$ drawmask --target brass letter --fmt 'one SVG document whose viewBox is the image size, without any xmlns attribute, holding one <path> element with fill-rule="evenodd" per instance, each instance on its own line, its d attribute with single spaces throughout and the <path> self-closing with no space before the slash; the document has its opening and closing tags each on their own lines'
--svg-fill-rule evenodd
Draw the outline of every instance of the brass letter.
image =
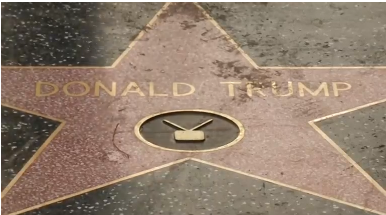
<svg viewBox="0 0 386 215">
<path fill-rule="evenodd" d="M 73 96 L 83 96 L 87 94 L 90 90 L 90 88 L 88 84 L 84 82 L 78 81 L 72 81 L 74 82 L 70 82 L 64 85 L 63 90 L 64 91 L 66 95 Z M 83 90 L 85 91 L 79 94 L 75 94 L 68 92 L 68 87 L 73 84 L 79 84 L 83 86 L 85 90 Z"/>
<path fill-rule="evenodd" d="M 121 95 L 122 96 L 126 96 L 128 92 L 129 93 L 137 93 L 141 96 L 145 96 L 143 92 L 140 89 L 138 85 L 134 82 L 130 82 L 128 86 L 126 88 Z M 131 88 L 134 88 L 134 90 L 131 90 Z"/>
<path fill-rule="evenodd" d="M 185 83 L 174 82 L 173 85 L 173 96 L 186 96 L 194 93 L 195 89 L 196 88 L 192 85 Z M 190 91 L 189 92 L 180 94 L 178 91 L 178 86 L 180 85 L 184 85 L 189 87 L 190 89 Z"/>
<path fill-rule="evenodd" d="M 252 93 L 253 91 L 258 92 L 261 96 L 265 97 L 266 96 L 263 92 L 259 91 L 263 88 L 258 87 L 254 87 L 253 84 L 253 82 L 249 82 L 248 84 L 247 82 L 247 95 L 250 97 L 252 97 Z"/>
<path fill-rule="evenodd" d="M 35 92 L 37 97 L 49 96 L 54 94 L 58 92 L 59 91 L 59 87 L 56 85 L 49 82 L 42 82 L 38 81 L 36 84 Z M 44 85 L 51 86 L 53 89 L 53 91 L 48 93 L 44 93 L 40 92 L 42 91 L 42 85 Z"/>
<path fill-rule="evenodd" d="M 316 96 L 323 90 L 325 95 L 325 96 L 329 96 L 328 86 L 326 82 L 322 82 L 318 89 L 314 92 L 313 92 L 303 84 L 300 81 L 298 84 L 299 90 L 299 94 L 301 97 L 305 96 L 304 91 L 305 90 L 311 94 L 311 95 Z"/>
<path fill-rule="evenodd" d="M 100 96 L 100 88 L 103 88 L 108 94 L 112 96 L 116 96 L 116 82 L 112 82 L 112 86 L 110 91 L 104 84 L 103 85 L 101 81 L 97 81 L 96 83 L 95 81 L 95 88 L 94 95 L 96 96 Z"/>
<path fill-rule="evenodd" d="M 332 83 L 333 87 L 334 96 L 339 96 L 339 92 L 337 91 L 342 91 L 351 89 L 351 85 L 347 83 L 343 82 L 334 82 Z M 344 85 L 347 86 L 343 88 L 339 88 L 338 85 Z"/>
<path fill-rule="evenodd" d="M 272 91 L 274 95 L 284 97 L 289 96 L 293 94 L 293 85 L 291 81 L 288 82 L 288 93 L 283 95 L 280 95 L 278 92 L 276 82 L 272 81 Z"/>
<path fill-rule="evenodd" d="M 155 93 L 154 84 L 153 82 L 149 82 L 149 96 L 169 96 L 166 94 L 157 94 Z"/>
<path fill-rule="evenodd" d="M 241 84 L 241 82 L 220 82 L 220 84 L 228 84 L 228 90 L 229 96 L 234 97 L 235 95 L 234 83 L 235 84 Z"/>
</svg>

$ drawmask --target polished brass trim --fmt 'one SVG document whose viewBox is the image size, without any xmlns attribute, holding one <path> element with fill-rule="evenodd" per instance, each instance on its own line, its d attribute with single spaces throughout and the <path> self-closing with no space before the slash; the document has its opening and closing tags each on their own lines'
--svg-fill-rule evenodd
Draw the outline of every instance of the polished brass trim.
<svg viewBox="0 0 386 215">
<path fill-rule="evenodd" d="M 136 44 L 143 36 L 145 34 L 145 30 L 141 30 L 137 36 L 135 38 L 113 63 L 112 65 L 108 66 L 1 66 L 2 69 L 112 69 L 116 67 L 120 62 L 127 54 Z M 146 27 L 151 27 L 155 23 L 159 16 L 161 14 L 167 9 L 170 4 L 170 2 L 166 2 L 163 6 L 155 15 L 145 26 Z"/>
<path fill-rule="evenodd" d="M 154 114 L 153 114 L 142 119 L 137 123 L 134 129 L 134 132 L 138 139 L 152 147 L 159 149 L 170 151 L 179 152 L 193 153 L 194 152 L 207 152 L 214 151 L 230 147 L 234 145 L 240 141 L 244 136 L 245 132 L 245 130 L 241 122 L 234 118 L 228 115 L 213 111 L 197 109 L 192 109 L 190 110 L 175 110 L 162 112 Z M 211 149 L 203 150 L 183 150 L 171 149 L 159 146 L 152 143 L 148 141 L 144 138 L 143 137 L 140 132 L 140 127 L 141 127 L 143 123 L 152 118 L 160 115 L 174 113 L 178 113 L 181 112 L 190 112 L 207 113 L 221 116 L 231 121 L 237 125 L 239 129 L 239 135 L 232 141 L 223 146 Z"/>
<path fill-rule="evenodd" d="M 384 99 L 377 101 L 373 102 L 363 105 L 353 108 L 347 110 L 332 114 L 319 118 L 312 120 L 312 122 L 316 122 L 320 121 L 333 117 L 341 115 L 347 113 L 351 112 L 364 108 L 375 105 L 385 102 L 386 102 L 386 99 Z"/>
<path fill-rule="evenodd" d="M 357 208 L 363 210 L 375 213 L 381 215 L 386 215 L 386 213 L 381 212 L 371 209 L 358 205 L 347 202 L 334 198 L 330 197 L 310 191 L 304 189 L 289 185 L 273 180 L 258 176 L 247 173 L 237 170 L 226 167 L 212 163 L 198 159 L 194 158 L 189 159 L 195 161 L 196 161 L 222 169 L 237 173 L 243 175 L 247 176 L 264 181 L 272 183 L 277 185 L 295 190 L 312 195 L 325 199 L 340 203 L 346 205 Z"/>
<path fill-rule="evenodd" d="M 137 43 L 145 34 L 146 31 L 145 30 L 141 30 L 140 32 L 134 40 L 130 43 L 128 48 L 120 55 L 112 65 L 112 66 L 110 67 L 115 68 L 127 54 Z M 145 27 L 147 27 L 151 28 L 157 20 L 159 16 L 163 13 L 164 13 L 171 3 L 169 2 L 168 2 L 163 5 L 163 6 L 155 15 L 149 22 Z"/>
<path fill-rule="evenodd" d="M 202 8 L 196 1 L 194 4 L 215 27 L 225 36 L 226 40 L 230 42 L 247 61 L 256 69 L 259 68 L 259 67 L 246 52 L 242 49 L 241 48 L 229 34 L 216 22 L 214 18 L 209 15 L 210 14 L 206 12 L 204 8 Z"/>
<path fill-rule="evenodd" d="M 299 67 L 293 66 L 294 67 L 288 66 L 289 67 L 281 66 L 258 66 L 255 62 L 235 41 L 215 20 L 205 9 L 196 2 L 193 3 L 202 11 L 202 12 L 206 17 L 226 38 L 242 55 L 255 69 L 308 69 L 359 69 L 370 69 L 368 68 L 377 69 L 386 69 L 386 66 L 371 66 L 367 67 L 361 66 L 336 66 L 338 67 L 330 66 L 323 67 L 317 66 L 304 67 L 300 66 Z"/>
<path fill-rule="evenodd" d="M 59 126 L 52 133 L 39 148 L 35 153 L 25 164 L 22 168 L 10 182 L 4 189 L 1 193 L 1 198 L 2 198 L 6 195 L 19 179 L 32 164 L 39 156 L 44 150 L 51 142 L 62 129 L 64 126 L 66 122 L 63 120 L 58 119 L 48 116 L 43 115 L 39 113 L 20 108 L 10 105 L 2 103 L 1 105 L 10 108 L 30 114 L 32 114 L 38 116 L 58 122 L 60 122 Z"/>
<path fill-rule="evenodd" d="M 52 200 L 33 206 L 10 214 L 8 215 L 16 215 L 20 214 L 46 206 L 67 199 L 95 190 L 101 188 L 129 179 L 149 173 L 163 168 L 189 160 L 191 158 L 186 158 L 178 160 L 159 166 L 143 171 L 134 174 L 121 178 L 90 188 L 71 194 Z"/>
<path fill-rule="evenodd" d="M 189 157 L 182 159 L 178 160 L 156 167 L 134 174 L 100 185 L 90 188 L 68 195 L 52 200 L 30 207 L 10 214 L 8 215 L 18 215 L 30 211 L 70 198 L 76 196 L 111 185 L 117 183 L 149 173 L 159 170 L 163 168 L 167 167 L 187 161 L 191 160 L 215 167 L 232 172 L 247 176 L 264 181 L 278 185 L 284 187 L 302 192 L 342 204 L 357 208 L 362 210 L 367 211 L 381 215 L 386 215 L 386 213 L 381 212 L 371 209 L 358 205 L 350 203 L 330 197 L 319 194 L 296 187 L 279 182 L 254 175 L 219 165 L 202 160 L 194 158 Z"/>
<path fill-rule="evenodd" d="M 209 15 L 209 13 L 196 2 L 192 3 L 199 8 L 199 9 L 208 19 L 227 39 L 243 56 L 254 68 L 263 69 L 286 69 L 290 70 L 299 69 L 318 69 L 322 70 L 343 69 L 386 69 L 386 66 L 367 66 L 369 67 L 361 66 L 336 66 L 338 67 L 330 66 L 323 67 L 317 66 L 304 67 L 300 66 L 298 67 L 294 66 L 292 67 L 290 66 L 287 67 L 283 66 L 267 66 L 259 67 L 252 59 L 232 38 L 215 20 L 214 18 Z M 116 67 L 120 62 L 135 45 L 143 36 L 146 33 L 143 29 L 137 36 L 129 45 L 127 49 L 116 59 L 112 65 L 108 66 L 1 66 L 2 69 L 112 69 Z M 157 20 L 160 14 L 161 14 L 170 6 L 171 2 L 164 3 L 164 5 L 149 22 L 146 26 L 151 27 Z"/>
<path fill-rule="evenodd" d="M 383 194 L 386 196 L 386 190 L 376 181 L 356 162 L 337 144 L 325 133 L 314 123 L 317 122 L 330 118 L 361 109 L 385 102 L 386 102 L 386 98 L 382 100 L 370 103 L 360 106 L 343 111 L 323 117 L 313 120 L 309 121 L 309 123 L 316 132 L 317 132 L 329 143 L 349 162 L 374 186 Z"/>
</svg>

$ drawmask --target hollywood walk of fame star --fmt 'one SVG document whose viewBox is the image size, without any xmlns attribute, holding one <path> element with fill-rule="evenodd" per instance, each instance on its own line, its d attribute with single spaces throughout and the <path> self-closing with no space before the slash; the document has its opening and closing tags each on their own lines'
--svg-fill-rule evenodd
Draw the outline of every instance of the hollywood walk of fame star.
<svg viewBox="0 0 386 215">
<path fill-rule="evenodd" d="M 167 4 L 151 22 L 151 30 L 141 32 L 135 41 L 110 68 L 79 68 L 31 67 L 21 68 L 3 67 L 2 72 L 2 102 L 27 110 L 64 120 L 66 123 L 40 156 L 22 176 L 2 200 L 4 210 L 8 212 L 15 211 L 112 181 L 125 176 L 132 175 L 185 158 L 194 158 L 238 171 L 270 179 L 316 193 L 384 212 L 386 196 L 363 176 L 357 169 L 346 169 L 351 165 L 308 124 L 310 120 L 384 98 L 384 82 L 386 75 L 383 68 L 259 68 L 202 9 L 191 3 L 183 4 Z M 132 131 L 139 120 L 148 115 L 173 109 L 207 109 L 227 114 L 241 121 L 246 129 L 245 137 L 239 144 L 217 151 L 205 153 L 190 153 L 167 151 L 150 147 L 137 139 Z M 40 81 L 55 83 L 62 88 L 63 83 L 78 81 L 90 83 L 98 81 L 105 83 L 115 82 L 121 86 L 133 80 L 157 83 L 157 92 L 166 92 L 170 80 L 199 86 L 194 95 L 187 97 L 152 96 L 146 97 L 133 92 L 116 98 L 104 93 L 97 97 L 92 94 L 76 97 L 67 96 L 63 92 L 47 97 L 35 97 L 35 84 Z M 300 80 L 315 83 L 334 81 L 350 82 L 352 89 L 340 97 L 320 97 L 310 95 L 306 97 L 264 97 L 258 94 L 250 98 L 243 89 L 235 95 L 220 94 L 216 84 L 222 82 L 255 80 L 262 82 Z M 114 140 L 121 151 L 117 150 L 112 142 L 113 130 L 119 122 L 119 126 L 115 134 Z M 69 90 L 79 94 L 85 89 L 81 86 L 75 86 Z M 181 22 L 194 23 L 194 27 L 184 28 Z M 264 92 L 270 89 L 260 89 Z"/>
</svg>

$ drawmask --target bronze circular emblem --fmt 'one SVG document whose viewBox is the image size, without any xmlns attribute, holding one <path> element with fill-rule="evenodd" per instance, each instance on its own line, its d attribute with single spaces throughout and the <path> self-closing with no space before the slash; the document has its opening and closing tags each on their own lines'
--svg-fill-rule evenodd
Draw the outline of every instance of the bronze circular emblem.
<svg viewBox="0 0 386 215">
<path fill-rule="evenodd" d="M 242 125 L 239 121 L 232 117 L 224 114 L 206 110 L 177 110 L 175 111 L 169 111 L 156 114 L 147 117 L 141 120 L 135 127 L 135 133 L 138 138 L 145 143 L 151 146 L 166 150 L 185 152 L 203 152 L 221 149 L 235 144 L 243 138 L 244 134 L 244 129 Z"/>
</svg>

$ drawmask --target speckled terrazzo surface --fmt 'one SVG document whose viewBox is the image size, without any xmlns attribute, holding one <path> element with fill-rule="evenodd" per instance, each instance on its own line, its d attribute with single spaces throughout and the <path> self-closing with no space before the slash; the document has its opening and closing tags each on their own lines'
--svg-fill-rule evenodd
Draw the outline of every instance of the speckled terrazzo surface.
<svg viewBox="0 0 386 215">
<path fill-rule="evenodd" d="M 200 214 L 205 215 L 222 214 L 226 215 L 269 214 L 281 215 L 294 214 L 301 215 L 316 214 L 352 215 L 373 214 L 362 210 L 281 186 L 204 164 L 194 161 L 187 161 L 180 164 L 176 164 L 148 174 L 114 184 L 83 194 L 25 213 L 33 215 L 44 214 L 92 214 L 96 215 L 119 214 L 123 215 L 130 214 L 162 214 L 179 215 Z"/>
<path fill-rule="evenodd" d="M 219 23 L 254 60 L 259 66 L 359 66 L 364 65 L 368 66 L 383 65 L 386 60 L 386 45 L 383 38 L 386 38 L 386 25 L 385 3 L 355 3 L 351 4 L 343 3 L 278 3 L 201 3 Z"/>
<path fill-rule="evenodd" d="M 18 173 L 37 151 L 45 141 L 59 125 L 60 123 L 55 121 L 31 114 L 27 113 L 7 107 L 1 105 L 1 154 L 2 152 L 1 161 L 1 189 L 3 190 L 14 178 Z"/>
<path fill-rule="evenodd" d="M 259 65 L 264 66 L 351 66 L 366 65 L 370 66 L 379 65 L 386 61 L 386 45 L 380 41 L 386 36 L 385 23 L 385 3 L 357 3 L 353 4 L 339 3 L 201 3 L 205 8 Z M 132 40 L 162 6 L 162 3 L 98 3 L 94 4 L 84 3 L 28 3 L 24 4 L 10 3 L 2 3 L 2 65 L 30 65 L 39 66 L 43 65 L 104 66 L 109 66 L 126 48 Z"/>
<path fill-rule="evenodd" d="M 136 36 L 150 20 L 161 7 L 164 3 L 76 3 L 72 2 L 61 3 L 57 2 L 43 3 L 38 3 L 2 3 L 2 38 L 1 42 L 2 48 L 2 65 L 43 66 L 110 66 L 128 46 Z"/>
<path fill-rule="evenodd" d="M 357 163 L 379 184 L 386 189 L 386 102 L 385 102 L 351 112 L 324 120 L 315 123 L 316 125 L 332 139 L 337 144 Z"/>
<path fill-rule="evenodd" d="M 40 205 L 52 200 L 86 190 L 125 177 L 148 173 L 161 166 L 186 158 L 192 158 L 292 186 L 302 190 L 324 196 L 336 203 L 340 201 L 362 209 L 360 213 L 371 211 L 382 215 L 386 213 L 386 191 L 377 186 L 357 169 L 318 132 L 310 126 L 309 121 L 377 101 L 385 101 L 386 67 L 336 68 L 266 68 L 256 67 L 236 49 L 223 33 L 201 9 L 192 3 L 172 3 L 155 17 L 153 25 L 144 29 L 143 34 L 127 53 L 119 58 L 115 67 L 103 68 L 94 66 L 105 65 L 104 56 L 95 61 L 90 59 L 79 65 L 95 67 L 35 67 L 3 66 L 1 72 L 1 99 L 3 104 L 65 121 L 64 125 L 39 156 L 2 198 L 2 214 L 16 214 L 25 209 Z M 187 109 L 203 109 L 226 114 L 240 121 L 245 129 L 244 138 L 235 145 L 210 152 L 184 152 L 160 149 L 142 142 L 134 133 L 135 127 L 141 119 L 160 112 Z M 36 56 L 31 55 L 21 65 L 36 65 Z M 189 171 L 180 169 L 181 185 L 190 181 L 184 177 Z M 246 209 L 240 202 L 228 210 L 237 212 Z M 50 58 L 48 65 L 68 65 Z M 252 51 L 242 46 L 257 63 L 261 64 Z M 241 195 L 251 196 L 246 189 L 233 191 Z M 303 66 L 305 61 L 297 61 L 286 66 Z M 18 55 L 13 55 L 12 62 L 21 62 Z M 334 58 L 344 65 L 358 66 L 347 62 Z M 307 60 L 306 65 L 315 66 L 322 65 Z M 344 31 L 342 37 L 351 37 L 349 31 Z M 333 61 L 326 60 L 324 65 L 333 66 Z M 319 56 L 322 52 L 316 49 L 311 53 Z M 3 62 L 11 62 L 7 56 L 2 56 Z M 237 173 L 227 174 L 232 181 Z M 154 211 L 161 206 L 154 201 Z M 9 26 L 1 30 L 11 33 Z M 215 18 L 227 30 L 226 24 Z M 143 21 L 134 21 L 139 27 Z M 270 215 L 284 212 L 271 211 Z M 276 66 L 283 64 L 278 63 L 266 64 Z M 377 43 L 382 43 L 382 39 L 376 38 Z M 122 6 L 122 11 L 131 11 Z M 194 179 L 204 181 L 205 177 Z M 189 201 L 182 198 L 180 202 Z M 113 213 L 118 214 L 118 208 Z"/>
</svg>

